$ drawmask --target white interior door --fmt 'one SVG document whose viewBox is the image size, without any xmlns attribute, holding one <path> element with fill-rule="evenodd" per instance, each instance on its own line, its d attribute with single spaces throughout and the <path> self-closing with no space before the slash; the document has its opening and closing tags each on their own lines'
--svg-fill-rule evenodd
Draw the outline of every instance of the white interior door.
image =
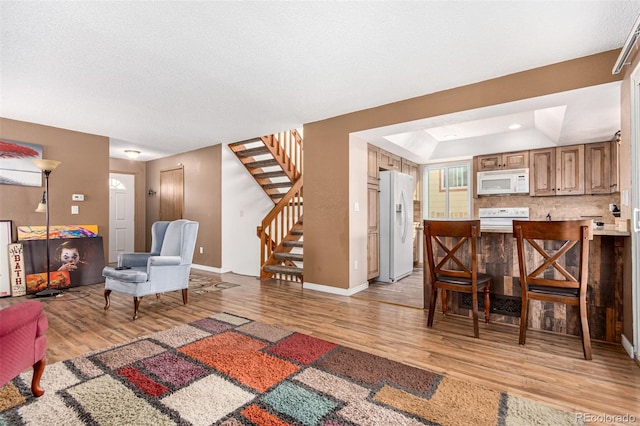
<svg viewBox="0 0 640 426">
<path fill-rule="evenodd" d="M 633 346 L 635 359 L 640 359 L 639 349 L 640 343 L 640 265 L 637 263 L 640 258 L 640 117 L 640 65 L 638 65 L 632 74 L 631 81 L 631 139 L 632 161 L 631 175 L 632 177 L 632 189 L 631 193 L 632 205 L 632 215 L 631 219 L 632 225 L 631 233 L 632 247 L 632 272 L 633 322 L 634 338 Z"/>
<path fill-rule="evenodd" d="M 135 175 L 126 174 L 110 173 L 110 192 L 109 213 L 110 217 L 109 224 L 109 262 L 116 262 L 119 253 L 134 251 L 134 235 L 135 223 L 134 219 L 135 207 Z"/>
</svg>

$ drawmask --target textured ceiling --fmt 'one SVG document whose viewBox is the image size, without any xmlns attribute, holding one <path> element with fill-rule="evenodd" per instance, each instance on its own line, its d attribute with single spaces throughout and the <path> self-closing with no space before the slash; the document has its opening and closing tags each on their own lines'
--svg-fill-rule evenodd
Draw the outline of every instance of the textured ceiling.
<svg viewBox="0 0 640 426">
<path fill-rule="evenodd" d="M 640 1 L 519 1 L 331 2 L 116 2 L 0 2 L 0 116 L 112 137 L 112 157 L 122 157 L 124 147 L 138 147 L 142 152 L 141 161 L 210 145 L 246 139 L 338 115 L 621 47 L 640 11 Z"/>
</svg>

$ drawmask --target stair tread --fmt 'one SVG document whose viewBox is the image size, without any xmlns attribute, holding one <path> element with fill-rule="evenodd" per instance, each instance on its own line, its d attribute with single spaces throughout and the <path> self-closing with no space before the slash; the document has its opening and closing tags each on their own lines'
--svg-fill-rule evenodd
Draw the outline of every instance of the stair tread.
<svg viewBox="0 0 640 426">
<path fill-rule="evenodd" d="M 261 185 L 266 189 L 273 189 L 280 188 L 291 187 L 293 183 L 286 181 L 282 182 L 278 182 Z"/>
<path fill-rule="evenodd" d="M 236 150 L 236 155 L 240 156 L 241 157 L 252 157 L 256 156 L 269 154 L 270 152 L 266 146 L 262 146 L 262 147 L 251 148 L 243 150 L 237 151 Z"/>
<path fill-rule="evenodd" d="M 233 147 L 243 145 L 259 142 L 263 141 L 259 138 L 251 138 L 253 139 L 249 139 L 241 141 L 230 143 L 228 145 L 229 147 Z"/>
<path fill-rule="evenodd" d="M 297 253 L 284 252 L 280 253 L 274 253 L 274 257 L 277 259 L 282 260 L 286 260 L 303 261 L 303 254 L 301 253 Z"/>
<path fill-rule="evenodd" d="M 303 276 L 303 269 L 301 268 L 289 266 L 279 265 L 265 265 L 264 270 L 268 272 L 288 274 L 290 275 Z"/>
<path fill-rule="evenodd" d="M 283 243 L 282 244 L 287 247 L 303 247 L 303 241 L 283 241 Z"/>
<path fill-rule="evenodd" d="M 291 234 L 296 235 L 303 235 L 303 229 L 294 229 L 290 231 Z"/>
<path fill-rule="evenodd" d="M 278 177 L 285 177 L 286 175 L 284 172 L 280 170 L 281 171 L 276 171 L 264 172 L 253 174 L 254 179 L 260 179 Z"/>
<path fill-rule="evenodd" d="M 253 162 L 245 163 L 245 166 L 249 168 L 260 168 L 264 167 L 277 166 L 278 162 L 274 159 L 269 159 L 267 160 L 255 161 Z"/>
</svg>

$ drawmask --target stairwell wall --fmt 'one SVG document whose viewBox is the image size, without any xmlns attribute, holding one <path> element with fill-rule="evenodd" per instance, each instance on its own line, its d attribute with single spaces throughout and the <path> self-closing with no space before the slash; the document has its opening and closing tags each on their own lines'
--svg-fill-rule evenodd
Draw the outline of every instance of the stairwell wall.
<svg viewBox="0 0 640 426">
<path fill-rule="evenodd" d="M 260 240 L 256 233 L 256 229 L 268 212 L 273 208 L 274 204 L 261 188 L 226 144 L 222 148 L 222 197 L 224 201 L 222 207 L 222 245 L 224 249 L 222 256 L 222 269 L 226 272 L 230 271 L 239 274 L 260 277 Z"/>
<path fill-rule="evenodd" d="M 366 205 L 366 184 L 359 188 L 359 179 L 351 179 L 349 159 L 353 148 L 350 144 L 350 133 L 390 125 L 451 113 L 494 105 L 621 80 L 621 76 L 611 75 L 611 69 L 619 53 L 618 49 L 598 54 L 521 72 L 485 81 L 306 124 L 304 128 L 305 142 L 305 283 L 309 283 L 346 290 L 360 286 L 359 276 L 350 274 L 356 259 L 360 265 L 366 265 L 366 243 L 358 235 L 358 229 L 352 227 L 350 222 L 352 202 L 358 201 L 361 206 Z M 351 250 L 351 244 L 365 245 L 365 249 Z"/>
</svg>

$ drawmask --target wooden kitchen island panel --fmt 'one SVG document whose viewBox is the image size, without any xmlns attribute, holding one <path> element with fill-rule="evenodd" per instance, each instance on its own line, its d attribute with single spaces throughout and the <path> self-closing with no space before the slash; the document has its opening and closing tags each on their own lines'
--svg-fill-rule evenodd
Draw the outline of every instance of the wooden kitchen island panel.
<svg viewBox="0 0 640 426">
<path fill-rule="evenodd" d="M 590 245 L 588 292 L 588 310 L 591 339 L 620 343 L 622 334 L 623 314 L 622 308 L 623 296 L 623 260 L 624 246 L 628 237 L 617 235 L 595 235 Z M 491 300 L 491 322 L 519 325 L 521 305 L 521 293 L 516 242 L 512 233 L 483 231 L 478 251 L 478 259 L 479 271 L 492 275 Z M 529 328 L 550 331 L 565 334 L 579 335 L 579 315 L 577 307 L 549 302 L 530 301 L 529 320 Z M 451 293 L 448 303 L 450 312 L 466 316 L 470 315 L 471 303 L 470 295 Z M 574 246 L 564 265 L 571 272 L 575 267 L 571 259 L 577 259 L 578 252 Z M 484 309 L 479 296 L 479 310 Z"/>
</svg>

